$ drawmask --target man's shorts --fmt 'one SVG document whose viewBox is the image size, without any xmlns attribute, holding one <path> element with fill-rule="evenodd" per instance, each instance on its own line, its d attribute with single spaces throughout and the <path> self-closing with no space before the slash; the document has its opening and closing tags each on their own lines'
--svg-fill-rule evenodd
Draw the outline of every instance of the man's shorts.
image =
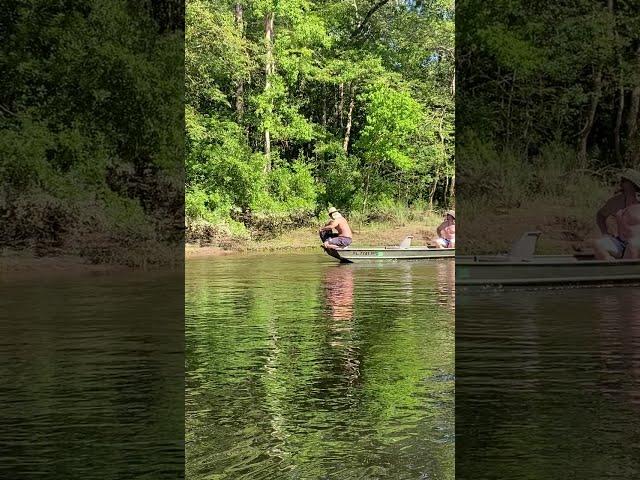
<svg viewBox="0 0 640 480">
<path fill-rule="evenodd" d="M 604 249 L 610 253 L 614 258 L 622 258 L 629 243 L 623 240 L 618 237 L 612 235 L 608 235 L 598 240 L 599 245 Z"/>
<path fill-rule="evenodd" d="M 341 247 L 347 247 L 352 243 L 352 239 L 348 237 L 340 236 L 335 236 L 337 237 L 330 238 L 328 241 L 329 244 Z"/>
<path fill-rule="evenodd" d="M 451 241 L 448 239 L 443 238 L 439 238 L 435 241 L 445 248 L 450 248 L 451 246 Z"/>
</svg>

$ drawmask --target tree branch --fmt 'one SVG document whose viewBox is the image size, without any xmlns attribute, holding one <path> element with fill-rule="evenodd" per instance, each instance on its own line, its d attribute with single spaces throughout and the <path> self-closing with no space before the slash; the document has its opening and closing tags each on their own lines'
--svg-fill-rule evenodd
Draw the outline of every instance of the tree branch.
<svg viewBox="0 0 640 480">
<path fill-rule="evenodd" d="M 381 0 L 373 6 L 366 14 L 356 29 L 351 35 L 352 39 L 356 38 L 362 34 L 364 28 L 374 13 L 390 1 L 391 0 Z"/>
</svg>

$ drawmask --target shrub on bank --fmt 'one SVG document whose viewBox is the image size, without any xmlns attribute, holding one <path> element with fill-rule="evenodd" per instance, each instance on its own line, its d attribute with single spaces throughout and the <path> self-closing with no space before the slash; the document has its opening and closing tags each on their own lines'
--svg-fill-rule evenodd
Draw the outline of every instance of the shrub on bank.
<svg viewBox="0 0 640 480">
<path fill-rule="evenodd" d="M 610 192 L 611 185 L 617 181 L 617 170 L 607 167 L 599 167 L 595 162 L 588 168 L 578 168 L 577 155 L 574 147 L 554 141 L 540 147 L 534 155 L 521 149 L 509 148 L 498 149 L 492 144 L 470 135 L 459 150 L 458 161 L 458 192 L 464 200 L 461 209 L 471 212 L 480 209 L 500 209 L 520 207 L 527 202 L 536 199 L 560 200 L 562 204 L 570 206 L 595 205 Z"/>
<path fill-rule="evenodd" d="M 587 240 L 597 235 L 595 220 L 596 211 L 613 192 L 618 180 L 619 169 L 607 165 L 603 166 L 594 159 L 585 169 L 579 165 L 575 147 L 557 142 L 550 142 L 532 151 L 500 150 L 476 138 L 463 143 L 459 153 L 459 180 L 457 192 L 464 198 L 458 210 L 463 222 L 464 235 L 459 243 L 459 253 L 464 254 L 491 254 L 508 251 L 512 243 L 526 230 L 541 230 L 543 234 L 538 245 L 538 253 L 562 254 L 573 252 L 573 248 L 585 248 Z"/>
<path fill-rule="evenodd" d="M 187 218 L 185 233 L 185 243 L 196 243 L 202 245 L 213 245 L 227 248 L 238 242 L 247 240 L 250 236 L 244 225 L 232 221 L 228 223 L 212 223 L 206 220 L 200 219 L 193 219 Z"/>
<path fill-rule="evenodd" d="M 19 195 L 6 188 L 0 198 L 0 216 L 2 227 L 0 231 L 0 245 L 27 250 L 38 256 L 65 255 L 78 255 L 95 264 L 115 264 L 139 267 L 174 263 L 180 254 L 175 252 L 182 245 L 178 239 L 168 237 L 159 232 L 173 220 L 169 215 L 161 215 L 161 211 L 146 211 L 142 206 L 139 199 L 127 198 L 106 188 L 99 195 L 86 195 L 82 192 L 66 194 L 62 191 L 49 192 L 33 189 Z M 181 233 L 178 227 L 172 230 Z"/>
</svg>

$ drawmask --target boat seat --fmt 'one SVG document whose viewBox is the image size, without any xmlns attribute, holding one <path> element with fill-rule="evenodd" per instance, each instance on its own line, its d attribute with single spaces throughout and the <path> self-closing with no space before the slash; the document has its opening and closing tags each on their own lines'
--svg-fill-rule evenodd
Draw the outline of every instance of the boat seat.
<svg viewBox="0 0 640 480">
<path fill-rule="evenodd" d="M 523 234 L 512 246 L 509 255 L 509 259 L 512 261 L 531 261 L 535 253 L 537 241 L 541 234 L 541 231 L 531 231 Z"/>
<path fill-rule="evenodd" d="M 400 248 L 408 248 L 412 245 L 411 244 L 413 237 L 412 235 L 409 235 L 402 240 L 399 245 Z"/>
</svg>

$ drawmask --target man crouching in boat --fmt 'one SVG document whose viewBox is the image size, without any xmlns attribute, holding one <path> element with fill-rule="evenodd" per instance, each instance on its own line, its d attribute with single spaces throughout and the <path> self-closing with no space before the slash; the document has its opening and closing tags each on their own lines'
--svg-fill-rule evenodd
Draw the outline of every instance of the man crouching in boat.
<svg viewBox="0 0 640 480">
<path fill-rule="evenodd" d="M 640 259 L 640 172 L 628 168 L 621 175 L 621 192 L 609 199 L 598 212 L 596 220 L 599 228 L 603 236 L 594 243 L 595 255 L 597 259 L 610 261 L 616 259 Z M 617 227 L 615 235 L 609 232 L 607 220 L 610 216 L 615 216 Z"/>
<path fill-rule="evenodd" d="M 452 209 L 446 212 L 444 221 L 437 227 L 437 234 L 439 238 L 436 239 L 436 244 L 438 248 L 455 248 L 455 213 Z"/>
<path fill-rule="evenodd" d="M 348 247 L 352 242 L 352 232 L 346 220 L 335 207 L 328 208 L 328 213 L 331 221 L 319 230 L 320 237 L 325 248 L 335 249 Z M 337 233 L 333 233 L 333 229 L 337 229 Z"/>
</svg>

